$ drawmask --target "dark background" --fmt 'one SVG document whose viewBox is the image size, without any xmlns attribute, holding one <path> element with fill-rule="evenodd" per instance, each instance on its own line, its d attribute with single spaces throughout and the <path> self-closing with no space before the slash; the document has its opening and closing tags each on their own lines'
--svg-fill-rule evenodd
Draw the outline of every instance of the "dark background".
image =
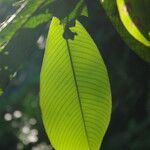
<svg viewBox="0 0 150 150">
<path fill-rule="evenodd" d="M 104 150 L 150 150 L 150 65 L 138 57 L 124 42 L 114 28 L 100 5 L 96 3 L 92 3 L 90 7 L 90 12 L 89 19 L 82 17 L 79 18 L 90 34 L 99 48 L 107 67 L 110 79 L 112 94 L 113 100 L 112 98 L 113 105 L 112 116 L 108 131 L 105 136 L 101 149 Z M 42 124 L 39 106 L 38 104 L 39 98 L 39 77 L 44 51 L 44 45 L 50 22 L 42 24 L 33 29 L 25 28 L 20 29 L 11 40 L 3 52 L 0 53 L 0 93 L 3 89 L 3 94 L 0 98 L 0 150 L 49 150 L 51 148 Z M 6 1 L 0 2 L 0 22 L 2 22 L 10 15 L 15 12 L 16 8 L 12 6 L 13 1 L 8 0 Z"/>
</svg>

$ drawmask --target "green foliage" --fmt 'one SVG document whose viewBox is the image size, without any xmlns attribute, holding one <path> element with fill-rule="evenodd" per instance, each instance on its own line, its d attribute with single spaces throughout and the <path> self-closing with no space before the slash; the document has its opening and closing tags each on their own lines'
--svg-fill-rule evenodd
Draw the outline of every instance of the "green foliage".
<svg viewBox="0 0 150 150">
<path fill-rule="evenodd" d="M 148 36 L 148 32 L 150 31 L 147 31 L 150 23 L 149 22 L 150 19 L 147 17 L 149 17 L 148 13 L 147 13 L 150 9 L 145 7 L 149 3 L 148 0 L 141 1 L 141 3 L 139 2 L 130 1 L 130 2 L 122 0 L 116 0 L 118 1 L 112 0 L 113 1 L 105 0 L 104 1 L 100 0 L 101 3 L 105 9 L 114 26 L 115 26 L 117 30 L 125 41 L 131 48 L 136 53 L 147 62 L 150 62 L 150 42 Z M 134 16 L 134 15 L 139 17 L 139 19 L 145 20 L 139 23 L 142 24 L 142 29 L 141 31 L 135 22 L 132 17 Z M 147 36 L 143 35 L 144 32 L 146 32 Z M 130 12 L 127 11 L 130 10 Z M 133 13 L 132 11 L 133 8 Z M 140 12 L 140 16 L 139 14 Z"/>
<path fill-rule="evenodd" d="M 11 39 L 19 29 L 25 25 L 25 27 L 27 27 L 32 28 L 49 20 L 50 18 L 51 14 L 52 15 L 59 17 L 63 22 L 65 21 L 66 23 L 76 19 L 76 17 L 82 13 L 82 9 L 85 8 L 84 0 L 80 0 L 78 3 L 78 0 L 72 2 L 60 0 L 61 1 L 49 0 L 33 0 L 35 1 L 29 0 L 25 0 L 19 5 L 21 5 L 15 13 L 4 22 L 1 24 L 0 29 L 0 35 L 1 33 L 0 40 L 0 51 L 2 51 Z M 47 6 L 49 7 L 50 14 L 41 14 L 37 16 L 32 17 L 32 15 L 34 15 L 38 9 L 41 9 Z M 60 8 L 58 11 L 57 7 L 60 6 Z M 34 22 L 37 21 L 36 23 Z"/>
<path fill-rule="evenodd" d="M 7 111 L 13 112 L 10 108 L 14 105 L 20 106 L 20 100 L 24 100 L 23 107 L 30 117 L 33 115 L 32 109 L 37 109 L 37 104 L 31 100 L 38 100 L 38 87 L 41 63 L 43 56 L 42 48 L 38 47 L 38 42 L 42 40 L 41 44 L 44 44 L 45 38 L 45 31 L 49 25 L 52 17 L 55 16 L 51 24 L 48 36 L 46 49 L 43 61 L 43 65 L 41 75 L 40 103 L 45 127 L 52 144 L 57 150 L 73 150 L 77 149 L 86 150 L 98 150 L 100 146 L 110 120 L 111 108 L 111 94 L 108 76 L 106 67 L 95 43 L 103 47 L 104 51 L 103 53 L 107 53 L 107 46 L 113 51 L 105 56 L 109 69 L 112 82 L 114 98 L 114 110 L 121 108 L 120 112 L 125 113 L 129 121 L 122 121 L 122 127 L 126 122 L 126 127 L 123 132 L 121 127 L 110 132 L 115 136 L 109 136 L 113 139 L 104 142 L 106 149 L 123 149 L 125 143 L 130 143 L 124 149 L 149 149 L 149 145 L 147 141 L 142 145 L 137 144 L 144 139 L 138 138 L 134 140 L 140 130 L 141 134 L 149 125 L 149 108 L 145 113 L 144 100 L 149 99 L 148 88 L 149 90 L 148 78 L 149 80 L 148 66 L 144 68 L 143 78 L 137 78 L 135 74 L 134 87 L 129 73 L 137 66 L 139 72 L 140 68 L 135 62 L 133 69 L 131 67 L 126 73 L 127 62 L 132 65 L 131 60 L 138 60 L 128 58 L 129 52 L 122 54 L 125 47 L 117 45 L 115 49 L 120 49 L 116 51 L 109 45 L 113 45 L 117 39 L 112 36 L 116 32 L 104 21 L 105 14 L 97 15 L 94 14 L 96 10 L 91 7 L 97 1 L 83 0 L 4 0 L 0 0 L 0 3 L 8 5 L 10 9 L 13 2 L 13 9 L 8 14 L 2 15 L 2 22 L 12 11 L 13 14 L 0 24 L 0 119 L 0 127 L 4 126 L 7 129 L 6 123 L 3 119 L 4 112 L 11 117 L 12 125 L 16 124 L 19 126 L 12 113 L 7 113 Z M 149 0 L 138 1 L 136 0 L 99 0 L 101 3 L 113 24 L 121 36 L 133 51 L 146 61 L 150 63 L 150 32 L 149 28 L 150 22 L 150 17 Z M 131 116 L 129 112 L 128 104 L 122 107 L 118 104 L 123 95 L 125 95 L 124 100 L 129 103 L 128 99 L 130 99 L 131 110 L 134 105 L 139 109 L 144 111 L 137 118 L 143 113 L 146 116 L 142 123 Z M 79 22 L 77 18 L 84 22 L 89 31 L 94 37 L 94 42 L 89 34 Z M 92 33 L 90 30 L 91 24 L 97 23 L 93 19 L 98 20 L 100 15 L 101 20 L 94 27 Z M 142 109 L 137 104 L 139 97 L 144 101 L 139 103 L 144 105 Z M 122 59 L 117 63 L 115 55 L 119 55 Z M 14 129 L 18 135 L 22 134 L 18 127 Z M 0 140 L 10 132 L 6 134 L 0 132 Z M 1 4 L 0 6 L 0 20 L 3 10 Z M 121 76 L 121 79 L 116 84 L 116 77 Z M 114 63 L 115 67 L 111 70 L 109 65 Z M 147 133 L 144 134 L 145 139 L 149 139 Z M 96 28 L 102 25 L 100 31 Z M 78 16 L 88 16 L 89 12 L 89 18 Z M 106 35 L 102 29 L 107 30 Z M 146 65 L 143 61 L 142 67 Z M 27 122 L 23 120 L 21 124 Z M 11 149 L 16 149 L 16 147 L 11 147 Z M 123 142 L 119 143 L 120 138 Z M 119 94 L 121 95 L 116 101 Z M 148 100 L 146 104 L 149 106 Z M 130 91 L 128 87 L 130 84 Z M 145 79 L 144 83 L 141 82 Z M 137 84 L 141 80 L 139 85 Z M 28 92 L 29 96 L 26 96 Z M 1 149 L 7 149 L 2 147 Z"/>
<path fill-rule="evenodd" d="M 43 13 L 45 14 L 40 14 L 36 16 L 34 16 L 29 19 L 24 26 L 26 28 L 34 28 L 40 25 L 41 24 L 45 23 L 45 22 L 49 21 L 52 15 L 49 13 Z"/>
<path fill-rule="evenodd" d="M 43 63 L 41 74 L 40 102 L 42 112 L 42 116 L 47 133 L 50 139 L 53 146 L 58 150 L 63 150 L 61 149 L 70 150 L 98 150 L 102 141 L 103 137 L 105 133 L 110 119 L 111 107 L 111 95 L 109 81 L 105 65 L 94 42 L 89 35 L 82 25 L 77 21 L 75 27 L 71 27 L 71 31 L 76 33 L 74 40 L 67 40 L 63 38 L 64 27 L 57 18 L 53 18 L 50 28 L 50 31 L 48 36 L 46 50 Z"/>
<path fill-rule="evenodd" d="M 130 34 L 136 39 L 143 44 L 148 47 L 150 47 L 150 41 L 145 37 L 144 36 L 139 29 L 137 25 L 138 24 L 140 24 L 140 22 L 137 21 L 139 20 L 135 20 L 137 18 L 132 19 L 129 14 L 131 11 L 133 15 L 132 8 L 134 5 L 133 1 L 132 3 L 128 2 L 128 3 L 124 0 L 117 0 L 117 5 L 120 17 L 121 20 L 124 25 Z M 137 9 L 134 10 L 136 11 L 140 18 L 144 18 L 144 16 L 149 16 L 145 14 L 140 13 L 140 14 L 138 14 L 139 10 L 137 6 Z M 143 4 L 147 4 L 147 3 L 143 1 L 140 7 L 143 7 Z M 146 18 L 146 20 L 150 20 L 150 18 Z M 146 23 L 147 27 L 149 23 Z M 134 16 L 135 18 L 136 14 L 134 14 Z M 131 9 L 130 12 L 129 11 L 129 9 Z M 148 37 L 148 33 L 147 31 L 147 35 Z M 143 22 L 141 23 L 142 25 L 143 23 Z M 144 12 L 146 11 L 141 11 Z M 140 15 L 141 14 L 141 16 Z"/>
<path fill-rule="evenodd" d="M 129 11 L 130 17 L 131 17 L 133 21 L 139 29 L 140 31 L 144 36 L 144 37 L 150 41 L 150 34 L 149 36 L 150 28 L 150 16 L 147 14 L 150 14 L 149 4 L 149 0 L 138 1 L 134 0 L 130 1 L 131 0 L 125 0 L 124 2 L 128 8 L 128 13 Z"/>
<path fill-rule="evenodd" d="M 23 2 L 17 11 L 9 18 L 4 22 L 2 24 L 0 27 L 0 51 L 2 51 L 5 47 L 9 41 L 15 34 L 17 31 L 18 30 L 23 26 L 32 14 L 47 0 L 33 0 L 35 1 L 30 0 L 28 1 L 23 1 Z M 53 0 L 49 0 L 51 1 Z"/>
<path fill-rule="evenodd" d="M 23 38 L 23 34 L 27 31 L 27 28 L 31 28 L 29 29 L 32 30 L 26 33 L 32 32 L 35 37 L 35 34 L 37 39 L 39 35 L 42 31 L 38 32 L 36 30 L 45 23 L 49 22 L 51 18 L 54 14 L 52 14 L 53 10 L 51 7 L 52 3 L 53 5 L 55 4 L 53 0 L 43 0 L 34 1 L 28 0 L 30 1 L 19 1 L 17 5 L 18 9 L 14 14 L 1 24 L 0 31 L 0 62 L 0 88 L 4 91 L 7 86 L 11 79 L 12 81 L 13 76 L 20 68 L 24 67 L 24 64 L 29 58 L 32 54 L 35 49 L 37 49 L 35 41 L 31 40 L 32 34 L 30 37 L 26 37 L 26 39 Z M 74 13 L 74 6 L 75 8 L 77 7 L 73 5 L 71 10 L 70 8 L 70 10 L 72 15 L 70 16 L 75 17 L 75 14 L 79 8 L 79 6 L 78 6 Z M 57 11 L 57 13 L 61 15 L 60 16 L 61 18 L 65 17 L 61 11 Z M 66 6 L 67 8 L 67 6 L 62 5 L 62 7 L 64 11 Z M 35 45 L 32 45 L 32 41 L 33 42 L 35 43 Z M 24 44 L 24 40 L 26 40 L 26 44 Z M 69 12 L 67 11 L 67 12 L 69 16 Z M 62 4 L 66 2 L 61 1 L 63 2 Z M 36 26 L 36 29 L 32 29 L 35 28 Z M 25 28 L 24 30 L 22 29 Z M 17 60 L 16 58 L 17 55 Z"/>
</svg>

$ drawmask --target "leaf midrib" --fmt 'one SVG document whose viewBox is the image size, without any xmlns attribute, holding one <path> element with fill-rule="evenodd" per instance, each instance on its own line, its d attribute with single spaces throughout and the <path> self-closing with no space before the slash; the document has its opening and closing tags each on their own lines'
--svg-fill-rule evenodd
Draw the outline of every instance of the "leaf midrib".
<svg viewBox="0 0 150 150">
<path fill-rule="evenodd" d="M 81 99 L 79 90 L 77 81 L 76 77 L 75 68 L 74 70 L 74 65 L 72 57 L 70 48 L 69 43 L 70 42 L 66 39 L 67 50 L 68 52 L 71 64 L 72 71 L 75 84 L 78 98 L 80 110 L 81 110 L 81 114 L 83 121 L 83 122 L 85 133 L 86 136 L 89 149 L 90 150 L 91 150 L 89 142 L 88 137 L 87 131 L 85 123 L 84 115 L 81 103 Z"/>
</svg>

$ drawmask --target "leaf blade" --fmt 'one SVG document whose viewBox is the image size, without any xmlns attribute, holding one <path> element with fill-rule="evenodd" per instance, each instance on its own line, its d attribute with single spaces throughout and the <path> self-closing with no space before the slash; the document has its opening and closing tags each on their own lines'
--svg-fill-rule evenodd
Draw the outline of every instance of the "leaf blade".
<svg viewBox="0 0 150 150">
<path fill-rule="evenodd" d="M 78 33 L 74 40 L 66 40 L 62 37 L 64 30 L 63 25 L 61 25 L 58 19 L 54 18 L 51 25 L 49 34 L 47 42 L 46 50 L 43 63 L 41 75 L 41 79 L 40 104 L 45 128 L 53 146 L 58 150 L 92 150 L 98 150 L 109 123 L 111 110 L 111 95 L 109 82 L 107 73 L 106 68 L 96 46 L 91 38 L 87 32 L 82 26 L 79 22 L 76 22 L 76 26 L 71 28 L 72 31 Z"/>
</svg>

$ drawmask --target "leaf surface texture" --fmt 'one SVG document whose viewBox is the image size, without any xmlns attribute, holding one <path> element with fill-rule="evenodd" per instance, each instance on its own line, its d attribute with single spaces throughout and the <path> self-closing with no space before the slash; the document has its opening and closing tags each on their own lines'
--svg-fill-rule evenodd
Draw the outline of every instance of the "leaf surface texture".
<svg viewBox="0 0 150 150">
<path fill-rule="evenodd" d="M 94 42 L 90 36 L 81 24 L 77 20 L 75 26 L 71 27 L 71 31 L 77 34 L 73 40 L 67 40 L 63 38 L 64 27 L 57 18 L 53 18 L 48 36 L 45 54 L 41 73 L 40 90 L 40 103 L 44 125 L 49 138 L 52 144 L 56 150 L 99 150 L 101 143 L 107 128 L 110 120 L 111 108 L 111 94 L 109 81 L 107 71 L 105 65 L 101 56 Z"/>
</svg>

